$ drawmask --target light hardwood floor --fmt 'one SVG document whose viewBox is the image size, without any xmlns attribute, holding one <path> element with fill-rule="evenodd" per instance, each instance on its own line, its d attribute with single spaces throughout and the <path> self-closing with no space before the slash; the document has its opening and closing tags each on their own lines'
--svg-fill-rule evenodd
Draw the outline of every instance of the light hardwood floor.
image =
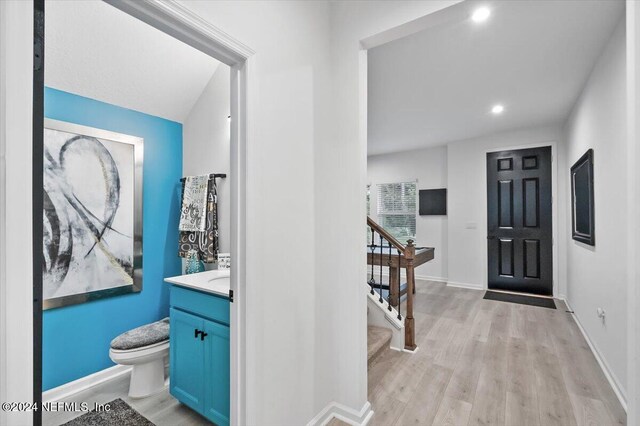
<svg viewBox="0 0 640 426">
<path fill-rule="evenodd" d="M 66 402 L 87 402 L 91 407 L 95 403 L 103 404 L 118 398 L 122 399 L 145 417 L 158 426 L 186 426 L 209 425 L 212 424 L 195 412 L 180 403 L 168 393 L 168 389 L 149 397 L 142 399 L 131 399 L 127 395 L 130 376 L 126 375 L 114 380 L 98 385 L 64 400 Z M 43 426 L 57 426 L 83 414 L 82 412 L 43 412 Z"/>
<path fill-rule="evenodd" d="M 416 355 L 387 350 L 369 368 L 369 395 L 375 414 L 370 425 L 421 425 L 504 425 L 509 426 L 532 425 L 586 425 L 601 426 L 626 424 L 626 415 L 570 314 L 560 301 L 556 310 L 493 301 L 483 300 L 484 292 L 447 287 L 443 284 L 419 281 L 415 300 L 416 338 L 419 348 Z M 158 426 L 203 425 L 208 423 L 201 417 L 172 398 L 167 391 L 143 400 L 132 400 L 127 397 L 128 376 L 84 391 L 67 400 L 104 403 L 120 397 Z M 59 425 L 82 413 L 44 413 L 44 425 Z M 335 419 L 330 425 L 343 424 Z"/>
<path fill-rule="evenodd" d="M 563 425 L 622 425 L 626 423 L 625 413 L 582 335 L 563 302 L 557 301 L 558 310 L 481 299 L 485 292 L 448 287 L 440 283 L 421 281 L 416 285 L 415 312 L 418 353 L 410 354 L 389 350 L 376 359 L 369 369 L 369 398 L 374 410 L 373 425 L 498 425 Z"/>
</svg>

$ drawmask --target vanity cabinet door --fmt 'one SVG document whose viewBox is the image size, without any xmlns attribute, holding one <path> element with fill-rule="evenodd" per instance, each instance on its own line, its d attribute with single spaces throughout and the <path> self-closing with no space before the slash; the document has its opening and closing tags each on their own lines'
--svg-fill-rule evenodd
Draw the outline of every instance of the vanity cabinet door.
<svg viewBox="0 0 640 426">
<path fill-rule="evenodd" d="M 186 405 L 199 412 L 203 412 L 204 408 L 204 345 L 199 332 L 204 330 L 205 320 L 197 316 L 172 308 L 170 312 L 170 393 Z"/>
<path fill-rule="evenodd" d="M 230 402 L 230 337 L 229 327 L 212 321 L 205 320 L 204 325 L 206 334 L 204 342 L 205 359 L 205 416 L 219 426 L 226 426 L 229 424 Z"/>
</svg>

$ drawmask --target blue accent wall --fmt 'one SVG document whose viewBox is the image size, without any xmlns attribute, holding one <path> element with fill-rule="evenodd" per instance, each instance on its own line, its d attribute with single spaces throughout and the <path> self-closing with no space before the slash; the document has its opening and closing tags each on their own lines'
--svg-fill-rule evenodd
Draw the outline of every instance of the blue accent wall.
<svg viewBox="0 0 640 426">
<path fill-rule="evenodd" d="M 143 203 L 143 287 L 141 292 L 45 311 L 43 317 L 43 389 L 47 390 L 115 365 L 108 356 L 110 341 L 119 334 L 133 328 L 169 316 L 169 287 L 163 281 L 164 277 L 179 275 L 181 271 L 181 261 L 177 255 L 179 210 L 177 188 L 182 172 L 182 124 L 168 120 L 46 87 L 44 113 L 47 118 L 79 124 L 144 138 Z"/>
</svg>

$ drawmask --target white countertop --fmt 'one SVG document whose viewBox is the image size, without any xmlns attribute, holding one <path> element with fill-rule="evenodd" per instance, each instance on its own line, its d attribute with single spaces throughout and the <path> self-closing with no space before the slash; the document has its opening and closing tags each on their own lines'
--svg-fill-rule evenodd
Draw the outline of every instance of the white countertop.
<svg viewBox="0 0 640 426">
<path fill-rule="evenodd" d="M 230 282 L 230 270 L 212 270 L 204 272 L 165 278 L 164 281 L 172 284 L 194 289 L 204 292 L 222 296 L 229 298 Z"/>
</svg>

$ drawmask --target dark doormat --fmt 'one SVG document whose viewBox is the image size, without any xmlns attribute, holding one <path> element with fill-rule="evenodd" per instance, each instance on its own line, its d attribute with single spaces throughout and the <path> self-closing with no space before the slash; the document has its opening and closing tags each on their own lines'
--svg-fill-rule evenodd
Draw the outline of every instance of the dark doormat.
<svg viewBox="0 0 640 426">
<path fill-rule="evenodd" d="M 553 299 L 549 298 L 536 297 L 506 293 L 490 291 L 485 292 L 484 299 L 490 300 L 499 301 L 522 304 L 527 305 L 547 308 L 552 309 L 556 309 L 556 307 Z"/>
<path fill-rule="evenodd" d="M 91 411 L 76 418 L 64 424 L 63 426 L 156 426 L 135 410 L 120 398 L 106 403 L 104 408 L 109 407 L 108 412 L 106 409 L 99 411 Z"/>
</svg>

